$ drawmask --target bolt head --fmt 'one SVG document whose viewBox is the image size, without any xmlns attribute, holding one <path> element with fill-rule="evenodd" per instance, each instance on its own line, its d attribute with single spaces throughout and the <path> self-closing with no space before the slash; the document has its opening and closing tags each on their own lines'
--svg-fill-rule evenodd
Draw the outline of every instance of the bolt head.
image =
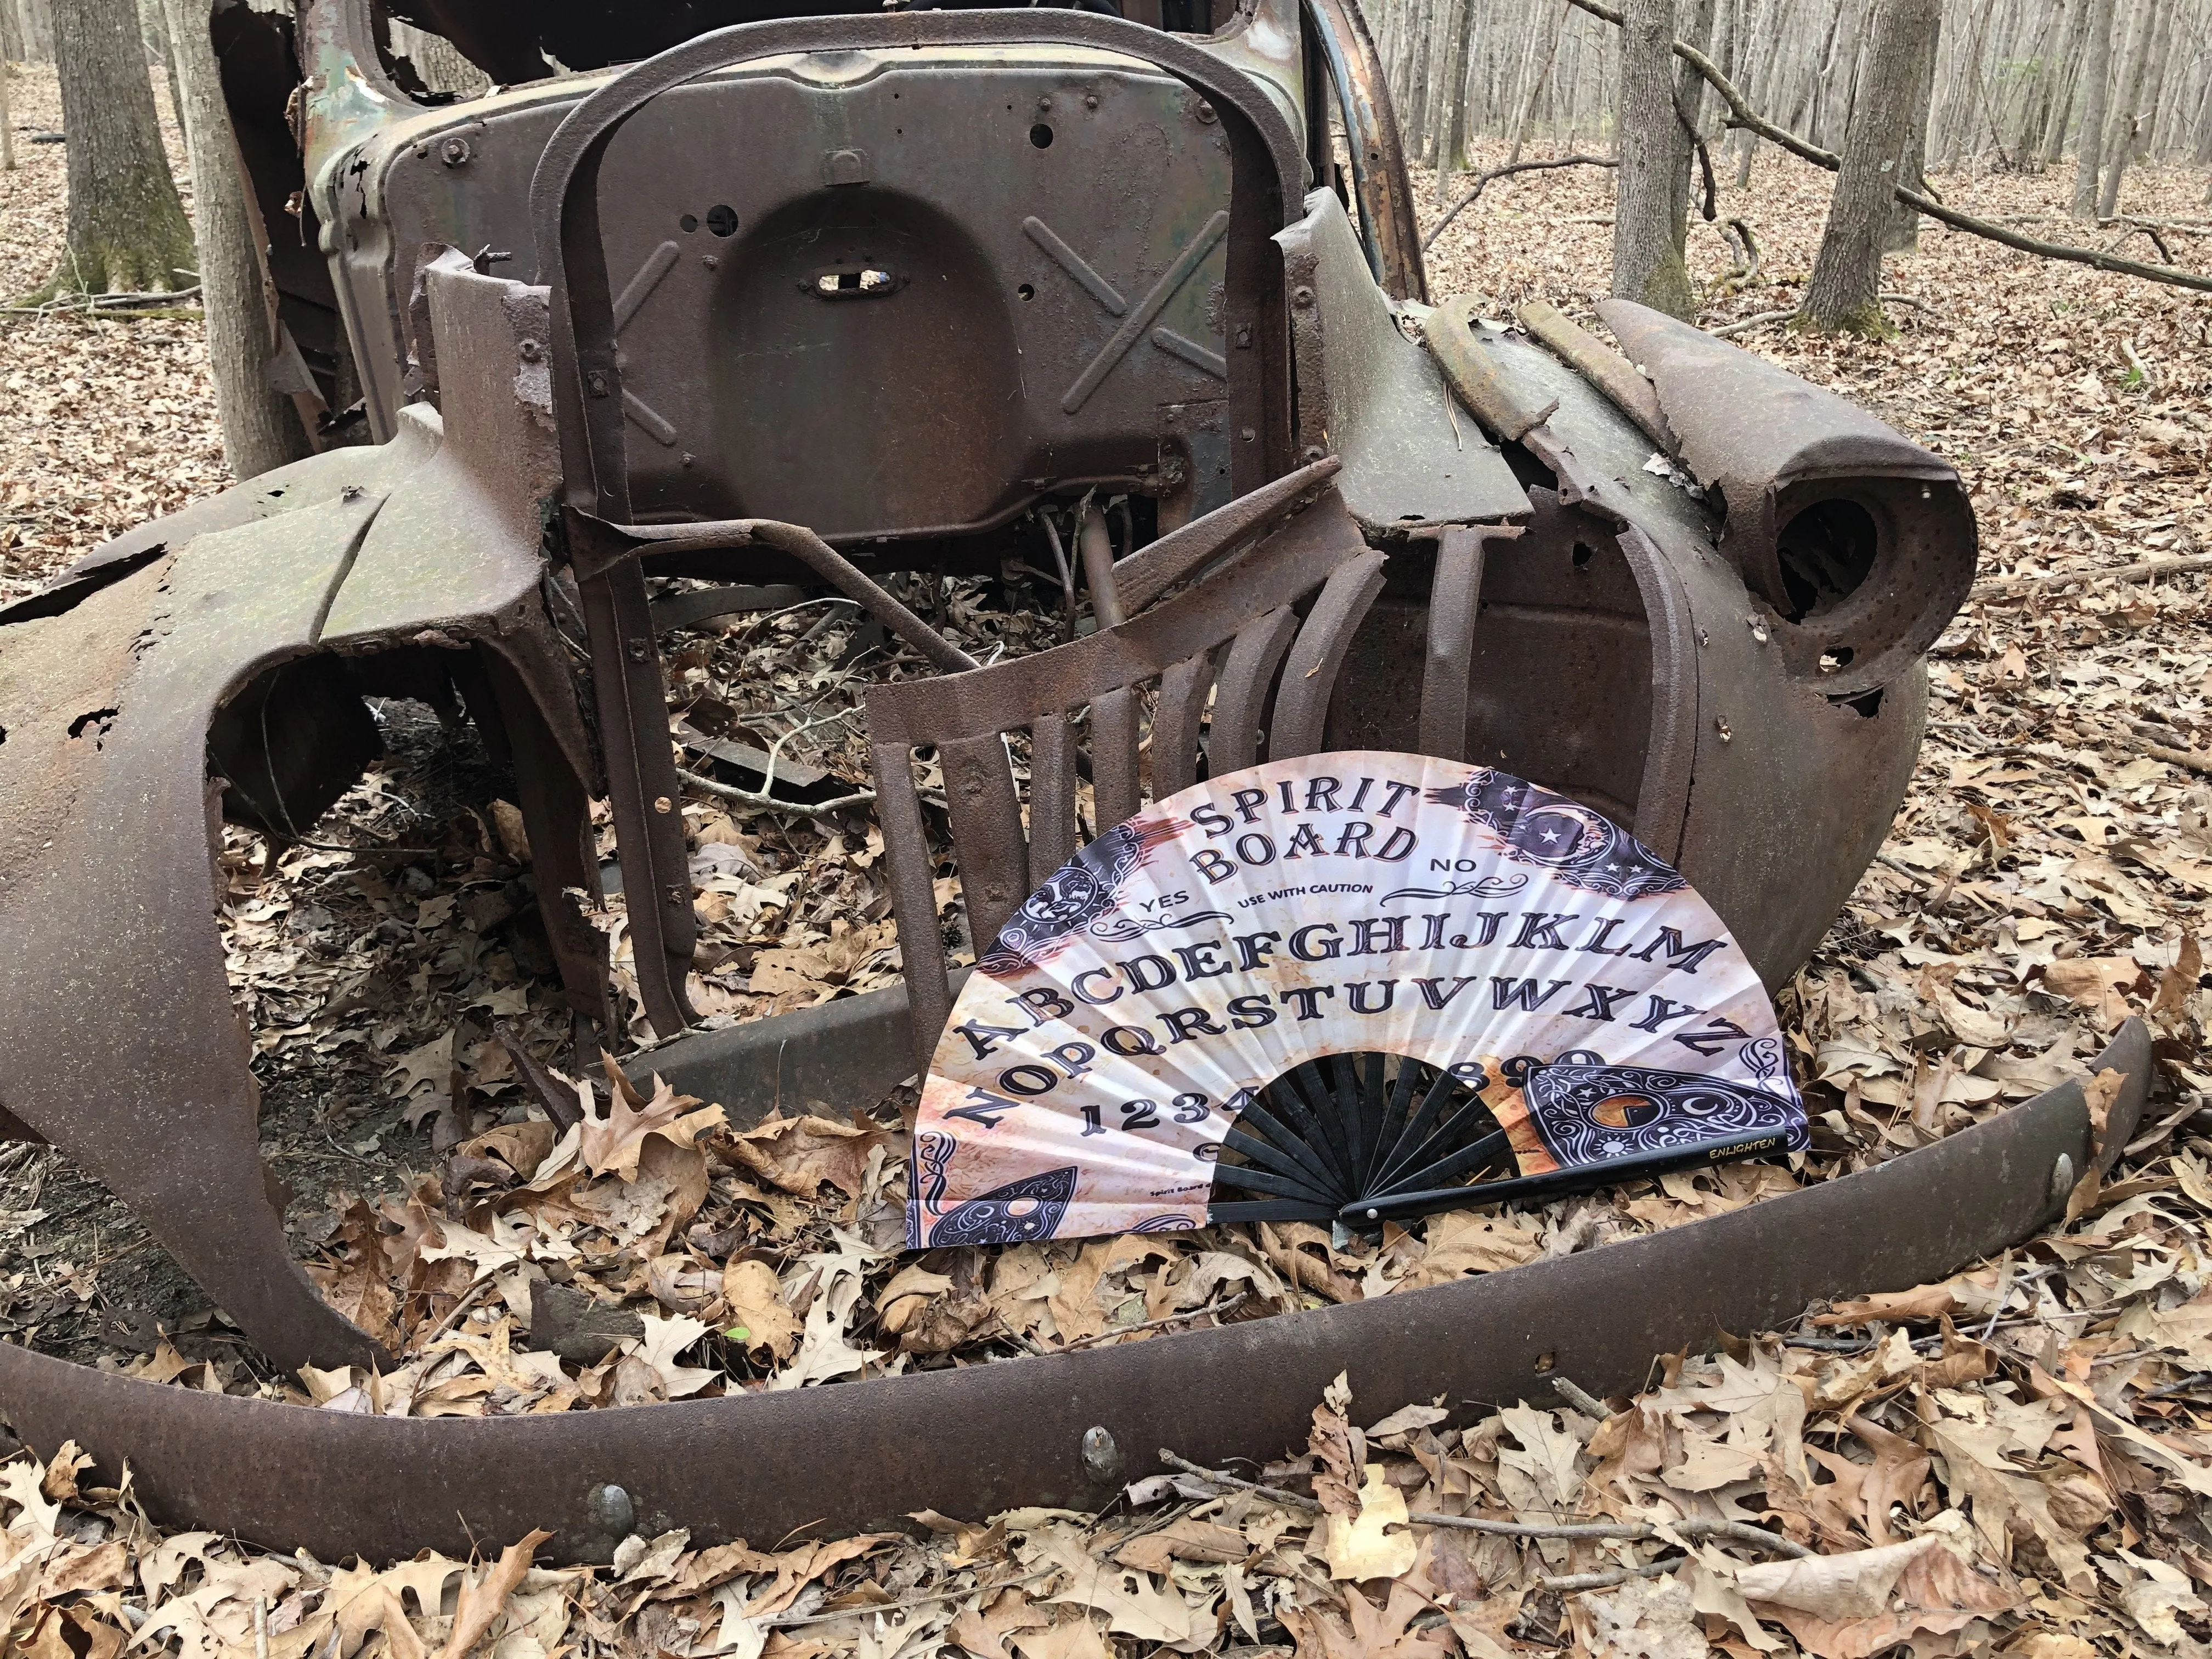
<svg viewBox="0 0 2212 1659">
<path fill-rule="evenodd" d="M 1082 1460 L 1087 1472 L 1101 1480 L 1117 1479 L 1121 1470 L 1124 1460 L 1110 1432 L 1103 1426 L 1093 1426 L 1084 1432 L 1080 1446 Z"/>
<path fill-rule="evenodd" d="M 1316 299 L 1315 290 L 1310 287 L 1301 285 L 1294 289 L 1292 298 L 1294 306 L 1301 309 L 1310 308 L 1314 305 Z"/>
<path fill-rule="evenodd" d="M 1210 101 L 1201 99 L 1194 106 L 1193 112 L 1196 119 L 1204 124 L 1212 124 L 1218 120 L 1218 113 Z"/>
<path fill-rule="evenodd" d="M 544 356 L 544 345 L 536 339 L 526 338 L 518 343 L 519 356 L 526 362 L 538 362 Z"/>
<path fill-rule="evenodd" d="M 635 1516 L 633 1501 L 624 1489 L 609 1482 L 592 1488 L 586 1498 L 587 1513 L 593 1522 L 604 1534 L 618 1538 L 626 1537 L 634 1530 Z"/>
<path fill-rule="evenodd" d="M 444 164 L 449 167 L 458 167 L 466 164 L 471 158 L 471 147 L 465 139 L 457 136 L 446 138 L 440 147 L 440 154 Z"/>
</svg>

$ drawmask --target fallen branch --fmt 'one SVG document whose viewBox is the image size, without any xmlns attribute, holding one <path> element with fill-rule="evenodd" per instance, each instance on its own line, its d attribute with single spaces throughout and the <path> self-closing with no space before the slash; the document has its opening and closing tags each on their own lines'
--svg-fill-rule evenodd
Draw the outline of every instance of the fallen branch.
<svg viewBox="0 0 2212 1659">
<path fill-rule="evenodd" d="M 1619 167 L 1618 159 L 1577 154 L 1565 157 L 1513 162 L 1478 174 L 1473 189 L 1455 204 L 1439 221 L 1423 240 L 1423 250 L 1426 251 L 1460 213 L 1474 204 L 1489 183 L 1497 179 L 1522 173 L 1562 168 L 1573 166 Z"/>
<path fill-rule="evenodd" d="M 2108 580 L 2145 582 L 2166 575 L 2212 568 L 2212 554 L 2157 557 L 2111 568 L 2094 568 L 1988 579 L 1974 584 L 1969 597 L 1974 600 L 2006 598 L 2081 582 Z"/>
<path fill-rule="evenodd" d="M 843 811 L 872 803 L 877 798 L 874 792 L 863 790 L 823 803 L 796 802 L 726 784 L 679 767 L 676 774 L 684 782 L 719 798 L 759 809 L 784 812 L 812 817 L 824 817 Z"/>
<path fill-rule="evenodd" d="M 2205 775 L 2212 775 L 2212 754 L 2203 750 L 2178 749 L 2148 738 L 2137 736 L 2120 736 L 2114 740 L 2117 744 L 2166 763 L 2182 767 Z"/>
<path fill-rule="evenodd" d="M 1714 1536 L 1750 1545 L 1793 1558 L 1810 1557 L 1814 1552 L 1784 1537 L 1747 1523 L 1691 1518 L 1666 1523 L 1663 1528 L 1651 1524 L 1606 1522 L 1540 1524 L 1495 1521 L 1480 1517 L 1413 1511 L 1407 1517 L 1411 1524 L 1462 1529 L 1503 1536 L 1544 1540 L 1593 1540 L 1636 1541 L 1663 1538 L 1668 1533 L 1683 1538 Z M 1321 1506 L 1313 1498 L 1243 1480 L 1190 1462 L 1164 1447 L 1158 1453 L 1163 1463 L 1201 1480 L 1252 1492 L 1274 1502 L 1308 1511 L 1318 1511 Z"/>
<path fill-rule="evenodd" d="M 1799 313 L 1796 308 L 1762 313 L 1706 331 L 1717 338 L 1728 338 L 1764 325 L 1795 319 Z M 1912 296 L 1901 294 L 1880 294 L 1876 298 L 1882 303 L 1906 305 L 1923 311 L 1931 309 L 1924 302 Z"/>
<path fill-rule="evenodd" d="M 1131 1325 L 1113 1328 L 1090 1335 L 1079 1336 L 1065 1343 L 1060 1352 L 1066 1352 L 1136 1333 L 1152 1330 L 1201 1318 L 1210 1315 L 1218 1317 L 1236 1310 L 1251 1298 L 1252 1292 L 1243 1291 L 1223 1302 Z"/>
<path fill-rule="evenodd" d="M 2087 264 L 2096 270 L 2212 293 L 2212 276 L 2151 265 L 2096 250 L 2043 241 L 2012 232 L 1997 223 L 1952 210 L 1930 195 L 1899 184 L 1893 187 L 1897 200 L 1951 227 L 2042 258 Z M 1713 87 L 1731 110 L 1728 125 L 1748 130 L 1783 149 L 1831 172 L 1841 170 L 1838 156 L 1761 118 L 1721 70 L 1700 51 L 1677 39 L 1672 51 Z M 1618 27 L 1624 25 L 1623 13 L 1599 0 L 1569 0 L 1569 3 Z"/>
</svg>

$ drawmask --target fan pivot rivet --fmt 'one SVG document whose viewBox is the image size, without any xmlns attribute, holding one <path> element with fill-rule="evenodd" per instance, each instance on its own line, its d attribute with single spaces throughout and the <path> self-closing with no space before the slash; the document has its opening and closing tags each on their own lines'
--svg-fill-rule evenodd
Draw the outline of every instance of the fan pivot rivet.
<svg viewBox="0 0 2212 1659">
<path fill-rule="evenodd" d="M 2060 1153 L 2055 1162 L 2051 1180 L 2050 1198 L 2054 1205 L 2066 1203 L 2076 1182 L 2074 1162 L 2069 1154 Z"/>
</svg>

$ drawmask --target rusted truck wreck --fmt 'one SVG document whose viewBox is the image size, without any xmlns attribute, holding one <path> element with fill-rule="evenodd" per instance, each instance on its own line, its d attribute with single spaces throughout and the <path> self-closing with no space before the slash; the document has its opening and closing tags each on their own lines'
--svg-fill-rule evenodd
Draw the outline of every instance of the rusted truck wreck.
<svg viewBox="0 0 2212 1659">
<path fill-rule="evenodd" d="M 271 268 L 301 400 L 355 412 L 369 434 L 116 539 L 0 620 L 0 1109 L 82 1162 L 281 1364 L 374 1363 L 379 1355 L 294 1264 L 263 1179 L 253 1091 L 206 884 L 218 816 L 303 834 L 376 752 L 362 696 L 441 681 L 512 756 L 562 985 L 582 1029 L 613 1033 L 603 939 L 556 896 L 598 890 L 587 809 L 611 803 L 643 1004 L 662 1044 L 631 1062 L 753 1117 L 780 1094 L 866 1106 L 925 1060 L 950 1004 L 922 823 L 908 789 L 882 792 L 908 988 L 692 1036 L 684 990 L 694 927 L 659 636 L 791 583 L 849 596 L 942 672 L 871 708 L 880 772 L 937 751 L 973 938 L 983 940 L 1073 848 L 1075 776 L 1090 776 L 1101 831 L 1157 793 L 1264 758 L 1352 747 L 1488 758 L 1597 807 L 1692 879 L 1776 986 L 1803 963 L 1878 847 L 1908 781 L 1925 714 L 1924 655 L 1969 588 L 1975 529 L 1955 472 L 1857 409 L 1681 324 L 1622 302 L 1598 307 L 1619 351 L 1542 307 L 1510 328 L 1431 298 L 1380 72 L 1352 0 L 1086 0 L 1085 9 L 863 9 L 775 17 L 734 6 L 393 7 L 508 84 L 459 102 L 422 99 L 368 0 L 306 0 L 296 40 L 240 5 L 216 17 L 255 197 L 278 226 L 295 191 L 311 251 L 272 235 Z M 509 1420 L 352 1418 L 149 1386 L 0 1347 L 0 1410 L 36 1446 L 76 1437 L 164 1516 L 331 1556 L 557 1528 L 556 1553 L 600 1557 L 632 1524 L 760 1538 L 908 1512 L 1099 1503 L 1167 1442 L 1205 1459 L 1297 1439 L 1312 1396 L 1356 1352 L 1364 1404 L 1514 1399 L 1553 1368 L 1604 1390 L 1635 1384 L 1652 1353 L 1787 1317 L 1814 1296 L 1912 1285 L 2027 1234 L 2124 1140 L 2149 1076 L 2146 1035 L 2132 1026 L 2100 1061 L 2127 1079 L 2100 1141 L 2075 1084 L 1875 1170 L 1614 1248 L 1373 1302 L 1079 1354 L 796 1392 Z M 1041 507 L 1074 509 L 1095 632 L 1039 655 L 980 667 L 891 596 L 878 577 L 1042 559 Z M 1026 827 L 1001 735 L 1031 743 Z"/>
</svg>

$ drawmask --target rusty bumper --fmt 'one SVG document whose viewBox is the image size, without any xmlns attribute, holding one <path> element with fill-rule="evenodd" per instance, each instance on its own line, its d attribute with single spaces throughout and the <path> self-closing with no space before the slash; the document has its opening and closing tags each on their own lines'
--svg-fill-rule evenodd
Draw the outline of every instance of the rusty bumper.
<svg viewBox="0 0 2212 1659">
<path fill-rule="evenodd" d="M 1789 1322 L 1811 1299 L 1916 1285 L 2025 1237 L 2062 1210 L 2075 1175 L 2096 1158 L 2108 1167 L 2133 1130 L 2151 1075 L 2149 1033 L 2134 1020 L 2091 1065 L 2126 1079 L 2097 1138 L 2080 1084 L 2069 1083 L 1921 1152 L 1735 1212 L 1594 1251 L 1376 1300 L 1091 1352 L 797 1391 L 512 1419 L 365 1418 L 149 1385 L 0 1346 L 0 1407 L 27 1443 L 45 1453 L 75 1437 L 111 1480 L 127 1465 L 149 1511 L 166 1522 L 234 1534 L 273 1547 L 393 1559 L 428 1546 L 455 1552 L 538 1527 L 556 1529 L 553 1554 L 604 1560 L 622 1531 L 689 1528 L 695 1542 L 851 1529 L 927 1507 L 975 1517 L 1023 1504 L 1097 1508 L 1127 1480 L 1156 1470 L 1161 1446 L 1208 1462 L 1275 1454 L 1303 1442 L 1313 1399 L 1347 1367 L 1364 1407 L 1376 1413 L 1443 1395 L 1460 1421 L 1489 1406 L 1548 1395 L 1553 1373 L 1605 1393 L 1639 1389 L 1656 1355 Z"/>
</svg>

